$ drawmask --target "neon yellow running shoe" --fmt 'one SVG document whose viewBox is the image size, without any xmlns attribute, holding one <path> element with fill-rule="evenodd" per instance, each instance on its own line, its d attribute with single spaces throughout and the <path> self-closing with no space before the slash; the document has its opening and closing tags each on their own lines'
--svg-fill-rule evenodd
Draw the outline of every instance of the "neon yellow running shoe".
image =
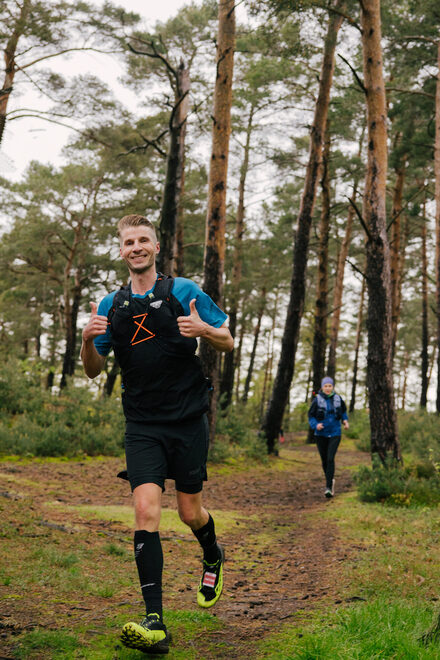
<svg viewBox="0 0 440 660">
<path fill-rule="evenodd" d="M 167 630 L 165 625 L 160 619 L 159 614 L 153 613 L 147 616 L 140 624 L 133 622 L 129 622 L 124 625 L 121 634 L 121 641 L 126 647 L 139 650 L 145 653 L 156 654 L 165 654 L 169 652 L 169 644 L 171 637 Z"/>
<path fill-rule="evenodd" d="M 222 546 L 218 545 L 220 553 L 220 558 L 213 564 L 209 564 L 203 559 L 203 574 L 199 586 L 197 596 L 197 602 L 200 607 L 208 608 L 214 605 L 221 596 L 223 587 L 223 566 L 225 559 L 224 551 Z"/>
</svg>

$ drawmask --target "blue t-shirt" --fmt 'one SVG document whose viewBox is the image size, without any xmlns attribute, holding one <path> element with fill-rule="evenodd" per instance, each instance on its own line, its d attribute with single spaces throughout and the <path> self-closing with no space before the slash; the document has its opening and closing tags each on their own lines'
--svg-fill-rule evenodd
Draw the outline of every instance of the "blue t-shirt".
<svg viewBox="0 0 440 660">
<path fill-rule="evenodd" d="M 196 298 L 196 309 L 202 320 L 212 326 L 217 328 L 223 325 L 227 318 L 227 316 L 195 282 L 189 279 L 181 277 L 176 277 L 173 282 L 172 293 L 182 306 L 185 315 L 189 315 L 190 311 L 189 304 L 192 299 Z M 100 355 L 107 356 L 112 348 L 111 334 L 108 327 L 106 333 L 95 338 L 94 342 L 96 349 Z M 111 309 L 114 297 L 117 291 L 113 291 L 102 299 L 98 307 L 98 315 L 107 316 L 110 309 Z M 133 293 L 133 297 L 140 298 L 144 298 L 153 291 L 154 287 L 142 295 Z"/>
</svg>

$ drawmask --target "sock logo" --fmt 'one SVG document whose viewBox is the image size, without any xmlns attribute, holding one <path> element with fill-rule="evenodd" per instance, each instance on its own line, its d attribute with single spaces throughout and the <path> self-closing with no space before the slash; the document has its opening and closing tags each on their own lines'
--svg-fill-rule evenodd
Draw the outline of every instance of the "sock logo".
<svg viewBox="0 0 440 660">
<path fill-rule="evenodd" d="M 143 541 L 142 543 L 137 543 L 135 550 L 135 558 L 137 558 L 140 553 L 141 552 L 144 545 Z"/>
</svg>

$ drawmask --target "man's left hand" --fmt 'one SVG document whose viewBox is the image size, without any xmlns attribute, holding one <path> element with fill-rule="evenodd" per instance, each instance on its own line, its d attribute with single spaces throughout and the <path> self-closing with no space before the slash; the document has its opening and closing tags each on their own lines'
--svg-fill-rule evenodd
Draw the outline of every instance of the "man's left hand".
<svg viewBox="0 0 440 660">
<path fill-rule="evenodd" d="M 200 337 L 205 333 L 208 325 L 200 317 L 196 308 L 196 300 L 194 297 L 189 304 L 190 312 L 189 316 L 179 316 L 177 319 L 179 330 L 182 336 L 191 338 Z"/>
</svg>

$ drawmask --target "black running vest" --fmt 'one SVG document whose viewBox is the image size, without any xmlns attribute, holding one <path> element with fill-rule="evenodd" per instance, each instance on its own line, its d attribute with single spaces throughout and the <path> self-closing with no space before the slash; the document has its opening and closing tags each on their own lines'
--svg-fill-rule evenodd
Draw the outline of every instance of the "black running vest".
<svg viewBox="0 0 440 660">
<path fill-rule="evenodd" d="M 153 292 L 144 298 L 133 297 L 130 286 L 123 287 L 116 293 L 108 317 L 115 356 L 121 368 L 123 385 L 122 400 L 126 420 L 132 422 L 167 423 L 198 417 L 208 410 L 208 389 L 199 358 L 195 354 L 197 347 L 197 339 L 183 337 L 178 330 L 177 317 L 184 314 L 179 302 L 171 293 L 173 278 L 159 274 Z"/>
</svg>

